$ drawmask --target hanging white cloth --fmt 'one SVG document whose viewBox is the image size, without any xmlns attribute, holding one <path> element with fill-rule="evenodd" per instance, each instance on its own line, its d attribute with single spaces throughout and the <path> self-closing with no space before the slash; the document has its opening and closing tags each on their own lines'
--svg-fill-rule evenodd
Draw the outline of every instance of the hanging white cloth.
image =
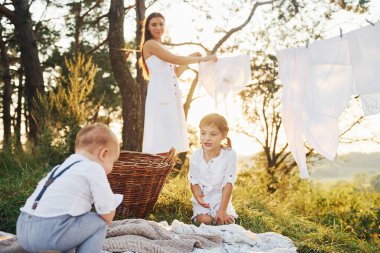
<svg viewBox="0 0 380 253">
<path fill-rule="evenodd" d="M 281 101 L 282 99 L 282 105 L 281 110 L 284 129 L 288 142 L 289 148 L 293 156 L 299 167 L 301 177 L 305 178 L 309 177 L 306 163 L 305 150 L 303 138 L 304 118 L 305 85 L 308 84 L 309 74 L 303 66 L 308 65 L 308 59 L 303 51 L 307 49 L 301 48 L 295 49 L 286 49 L 277 52 L 277 56 L 279 65 L 279 75 L 283 85 Z"/>
<path fill-rule="evenodd" d="M 362 104 L 362 108 L 365 114 L 368 115 L 372 115 L 380 113 L 380 93 L 374 93 L 372 94 L 360 95 L 361 100 Z"/>
<path fill-rule="evenodd" d="M 310 81 L 307 91 L 306 107 L 308 111 L 306 122 L 304 128 L 304 133 L 309 142 L 318 153 L 333 161 L 337 152 L 339 141 L 339 136 L 338 119 L 340 115 L 348 105 L 352 92 L 352 72 L 348 42 L 346 38 L 335 37 L 327 40 L 318 41 L 312 44 L 306 52 L 310 58 Z"/>
<path fill-rule="evenodd" d="M 380 58 L 380 21 L 374 26 L 370 25 L 360 29 L 352 31 L 345 36 L 349 39 L 350 55 L 352 62 L 353 72 L 355 87 L 359 95 L 378 93 L 380 93 L 380 78 L 379 74 Z"/>
<path fill-rule="evenodd" d="M 222 57 L 215 61 L 201 62 L 199 65 L 199 84 L 204 87 L 207 93 L 215 99 L 216 105 L 221 97 L 224 101 L 230 92 L 237 92 L 244 88 L 244 87 L 250 79 L 251 75 L 250 60 L 248 55 L 237 55 L 239 56 L 227 57 Z"/>
<path fill-rule="evenodd" d="M 354 83 L 354 92 L 360 96 L 364 113 L 367 115 L 371 115 L 380 113 L 380 79 L 379 75 L 380 57 L 380 21 L 373 26 L 371 25 L 351 32 L 346 35 L 348 36 L 352 62 Z"/>
<path fill-rule="evenodd" d="M 348 104 L 351 96 L 355 94 L 361 94 L 363 109 L 366 114 L 380 113 L 380 77 L 377 72 L 380 62 L 380 22 L 373 27 L 368 27 L 354 31 L 343 37 L 335 37 L 330 39 L 314 42 L 308 49 L 304 48 L 287 49 L 276 52 L 279 63 L 279 75 L 283 85 L 282 102 L 282 112 L 284 127 L 290 150 L 300 169 L 302 179 L 308 176 L 303 140 L 303 134 L 316 151 L 327 158 L 333 160 L 336 154 L 339 142 L 338 118 Z"/>
<path fill-rule="evenodd" d="M 338 117 L 347 105 L 351 95 L 350 74 L 351 73 L 350 60 L 347 56 L 347 52 L 344 48 L 348 49 L 347 41 L 335 38 L 313 44 L 309 49 L 305 48 L 288 49 L 277 52 L 279 64 L 279 74 L 283 84 L 282 97 L 282 112 L 284 128 L 290 150 L 300 169 L 300 176 L 307 179 L 309 176 L 307 169 L 303 137 L 305 136 L 316 151 L 329 159 L 334 159 L 339 142 Z M 342 50 L 333 50 L 334 53 L 330 54 L 331 48 L 339 47 Z"/>
</svg>

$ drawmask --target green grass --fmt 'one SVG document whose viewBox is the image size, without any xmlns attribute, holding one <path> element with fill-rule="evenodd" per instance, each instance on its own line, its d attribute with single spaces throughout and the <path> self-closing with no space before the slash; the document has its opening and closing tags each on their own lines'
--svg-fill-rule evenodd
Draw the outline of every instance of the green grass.
<svg viewBox="0 0 380 253">
<path fill-rule="evenodd" d="M 234 204 L 241 218 L 240 225 L 257 233 L 272 231 L 285 235 L 292 239 L 295 243 L 300 252 L 377 252 L 380 248 L 363 240 L 358 239 L 352 234 L 343 231 L 339 228 L 330 228 L 309 220 L 290 208 L 286 200 L 281 202 L 276 201 L 273 197 L 262 195 L 258 195 L 254 188 L 244 185 L 238 185 L 235 190 Z"/>
<path fill-rule="evenodd" d="M 240 175 L 233 193 L 233 203 L 238 214 L 237 224 L 256 233 L 260 233 L 272 231 L 282 234 L 291 238 L 297 247 L 299 252 L 311 252 L 330 253 L 341 252 L 374 253 L 380 251 L 380 247 L 373 242 L 359 239 L 352 233 L 344 231 L 339 227 L 329 227 L 315 221 L 305 213 L 301 214 L 297 206 L 294 206 L 295 200 L 291 198 L 301 193 L 306 194 L 304 189 L 300 189 L 287 199 L 281 199 L 280 194 L 269 194 L 265 192 L 265 187 L 251 180 L 255 179 L 248 173 Z M 191 195 L 186 177 L 180 176 L 170 180 L 165 186 L 152 213 L 147 216 L 147 218 L 157 221 L 167 220 L 170 224 L 175 218 L 186 223 L 191 223 L 190 218 L 192 215 L 192 208 L 190 200 Z M 308 184 L 307 182 L 302 182 L 300 188 Z M 311 196 L 298 196 L 307 199 Z M 296 201 L 302 201 L 302 198 Z"/>
<path fill-rule="evenodd" d="M 46 174 L 49 169 L 48 165 L 37 161 L 36 157 L 32 155 L 28 155 L 24 153 L 21 153 L 16 156 L 9 153 L 0 152 L 0 193 L 1 191 L 0 200 L 0 230 L 5 232 L 14 233 L 17 219 L 19 212 L 19 208 L 23 206 L 27 198 L 33 191 L 39 180 Z"/>
<path fill-rule="evenodd" d="M 256 233 L 260 233 L 272 231 L 282 234 L 291 238 L 300 252 L 317 252 L 324 253 L 347 252 L 366 252 L 371 253 L 380 252 L 380 244 L 375 243 L 377 237 L 359 236 L 366 230 L 366 235 L 376 232 L 376 225 L 380 230 L 379 217 L 375 216 L 380 197 L 379 193 L 361 191 L 349 184 L 341 184 L 331 188 L 315 185 L 307 181 L 301 181 L 295 176 L 281 185 L 273 195 L 266 191 L 266 179 L 251 170 L 249 170 L 239 175 L 233 194 L 233 203 L 238 214 L 237 224 Z M 11 233 L 15 233 L 15 224 L 19 213 L 19 209 L 34 189 L 39 180 L 50 170 L 50 166 L 38 160 L 35 156 L 21 153 L 16 156 L 0 152 L 0 230 Z M 156 204 L 152 213 L 147 215 L 147 219 L 158 221 L 167 220 L 170 224 L 175 218 L 185 223 L 191 223 L 192 209 L 190 200 L 191 194 L 186 177 L 181 172 L 177 177 L 172 176 L 165 186 Z M 349 221 L 353 216 L 361 227 L 354 227 Z M 333 217 L 333 223 L 325 217 Z M 352 213 L 353 207 L 360 211 Z M 350 215 L 346 216 L 349 210 Z"/>
</svg>

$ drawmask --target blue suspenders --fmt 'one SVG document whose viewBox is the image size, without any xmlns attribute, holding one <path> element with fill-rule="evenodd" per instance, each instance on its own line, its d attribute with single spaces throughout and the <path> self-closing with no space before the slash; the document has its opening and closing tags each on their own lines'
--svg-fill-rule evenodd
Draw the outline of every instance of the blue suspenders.
<svg viewBox="0 0 380 253">
<path fill-rule="evenodd" d="M 75 164 L 81 161 L 76 161 L 65 168 L 55 176 L 54 175 L 60 166 L 56 166 L 53 170 L 45 184 L 40 192 L 36 198 L 33 204 L 32 208 L 33 210 L 37 208 L 38 203 L 48 187 L 55 181 L 55 179 L 62 175 L 62 174 L 70 168 Z"/>
</svg>

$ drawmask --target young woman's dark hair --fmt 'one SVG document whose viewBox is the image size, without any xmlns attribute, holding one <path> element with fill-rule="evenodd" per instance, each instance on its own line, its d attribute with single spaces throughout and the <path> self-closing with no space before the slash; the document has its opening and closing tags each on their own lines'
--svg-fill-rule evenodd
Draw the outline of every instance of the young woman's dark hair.
<svg viewBox="0 0 380 253">
<path fill-rule="evenodd" d="M 165 20 L 164 16 L 160 13 L 156 12 L 152 13 L 145 19 L 145 20 L 142 33 L 143 33 L 143 37 L 141 41 L 140 48 L 141 54 L 141 58 L 139 59 L 140 63 L 140 67 L 143 69 L 143 75 L 145 79 L 148 79 L 149 77 L 149 71 L 145 62 L 145 60 L 143 56 L 143 47 L 146 41 L 147 41 L 153 38 L 153 37 L 151 33 L 148 28 L 150 23 L 151 19 L 159 17 L 163 19 L 165 22 Z"/>
</svg>

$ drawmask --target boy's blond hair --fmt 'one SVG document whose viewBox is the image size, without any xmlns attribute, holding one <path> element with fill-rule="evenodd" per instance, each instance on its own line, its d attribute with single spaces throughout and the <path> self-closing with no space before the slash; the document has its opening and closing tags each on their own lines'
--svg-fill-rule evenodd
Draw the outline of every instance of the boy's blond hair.
<svg viewBox="0 0 380 253">
<path fill-rule="evenodd" d="M 93 153 L 97 148 L 102 147 L 108 147 L 113 144 L 117 146 L 117 149 L 119 149 L 117 137 L 107 125 L 100 123 L 95 124 L 86 126 L 81 129 L 77 134 L 75 144 L 75 151 L 80 150 L 85 150 L 91 153 Z"/>
</svg>

